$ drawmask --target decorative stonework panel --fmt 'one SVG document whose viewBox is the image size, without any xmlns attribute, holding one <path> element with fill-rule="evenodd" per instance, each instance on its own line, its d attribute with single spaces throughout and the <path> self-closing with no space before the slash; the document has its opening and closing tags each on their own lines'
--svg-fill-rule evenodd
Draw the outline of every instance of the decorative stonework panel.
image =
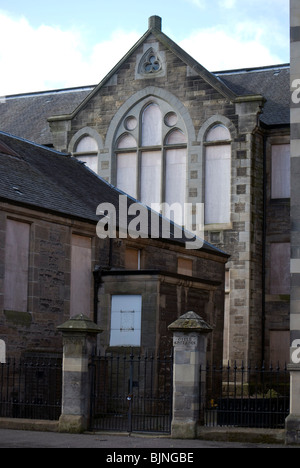
<svg viewBox="0 0 300 468">
<path fill-rule="evenodd" d="M 141 79 L 150 78 L 160 76 L 165 76 L 166 66 L 164 58 L 164 54 L 162 54 L 155 49 L 159 48 L 154 46 L 149 48 L 145 51 L 144 55 L 137 57 L 137 63 L 136 78 Z"/>
</svg>

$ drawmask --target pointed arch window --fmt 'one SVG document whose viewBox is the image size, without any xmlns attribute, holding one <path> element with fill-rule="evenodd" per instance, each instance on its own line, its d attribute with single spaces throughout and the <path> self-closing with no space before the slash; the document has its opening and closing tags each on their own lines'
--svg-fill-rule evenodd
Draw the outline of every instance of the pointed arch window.
<svg viewBox="0 0 300 468">
<path fill-rule="evenodd" d="M 142 146 L 154 146 L 161 145 L 162 141 L 162 116 L 161 111 L 158 105 L 154 103 L 150 103 L 145 109 L 142 114 Z"/>
<path fill-rule="evenodd" d="M 173 219 L 183 226 L 183 206 L 185 202 L 187 162 L 187 140 L 185 128 L 179 115 L 164 103 L 149 101 L 138 105 L 130 111 L 130 115 L 126 115 L 120 126 L 116 139 L 115 148 L 117 167 L 116 185 L 120 189 L 149 206 L 161 206 L 164 214 L 164 204 L 174 205 L 179 203 L 182 207 L 181 213 Z"/>
<path fill-rule="evenodd" d="M 205 224 L 226 224 L 230 222 L 231 184 L 231 136 L 229 130 L 223 125 L 217 124 L 208 131 L 205 142 L 206 149 L 205 168 Z"/>
<path fill-rule="evenodd" d="M 74 156 L 92 170 L 97 173 L 98 167 L 98 146 L 96 141 L 93 137 L 89 135 L 84 135 L 79 141 L 75 147 Z"/>
<path fill-rule="evenodd" d="M 119 139 L 117 147 L 117 187 L 126 193 L 134 198 L 137 198 L 137 143 L 134 137 L 129 134 L 125 134 Z"/>
</svg>

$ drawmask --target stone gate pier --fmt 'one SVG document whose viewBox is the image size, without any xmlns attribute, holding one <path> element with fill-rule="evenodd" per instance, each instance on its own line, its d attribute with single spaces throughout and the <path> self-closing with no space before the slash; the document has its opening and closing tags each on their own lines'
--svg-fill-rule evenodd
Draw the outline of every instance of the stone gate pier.
<svg viewBox="0 0 300 468">
<path fill-rule="evenodd" d="M 90 358 L 95 351 L 97 334 L 103 332 L 98 326 L 87 317 L 83 315 L 79 315 L 72 318 L 57 328 L 62 333 L 63 339 L 63 376 L 62 399 L 62 412 L 59 422 L 59 431 L 69 433 L 80 433 L 86 431 L 88 426 L 90 386 L 89 383 L 89 371 L 88 366 Z"/>
<path fill-rule="evenodd" d="M 202 372 L 200 378 L 200 366 L 206 366 L 207 336 L 213 329 L 199 316 L 194 312 L 190 311 L 182 316 L 168 327 L 173 333 L 174 359 L 173 376 L 173 414 L 171 430 L 172 438 L 193 439 L 197 437 L 197 429 L 201 424 L 200 403 L 200 391 L 202 402 L 205 398 L 206 388 L 206 373 Z"/>
</svg>

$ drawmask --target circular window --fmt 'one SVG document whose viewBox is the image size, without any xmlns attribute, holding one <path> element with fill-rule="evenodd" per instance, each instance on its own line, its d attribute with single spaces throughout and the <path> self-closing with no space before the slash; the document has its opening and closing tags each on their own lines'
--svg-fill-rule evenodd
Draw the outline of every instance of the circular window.
<svg viewBox="0 0 300 468">
<path fill-rule="evenodd" d="M 176 125 L 178 120 L 177 114 L 174 112 L 168 112 L 170 113 L 166 114 L 164 121 L 167 126 L 172 127 Z"/>
<path fill-rule="evenodd" d="M 131 131 L 135 130 L 135 129 L 137 126 L 137 119 L 133 116 L 128 116 L 130 117 L 126 118 L 124 125 L 126 129 L 126 130 Z"/>
</svg>

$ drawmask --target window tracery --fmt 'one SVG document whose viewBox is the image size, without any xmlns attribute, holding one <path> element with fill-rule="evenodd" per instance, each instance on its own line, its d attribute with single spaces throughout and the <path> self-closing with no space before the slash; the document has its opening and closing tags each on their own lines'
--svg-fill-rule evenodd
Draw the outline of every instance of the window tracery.
<svg viewBox="0 0 300 468">
<path fill-rule="evenodd" d="M 156 99 L 140 102 L 125 115 L 119 125 L 119 129 L 115 137 L 116 166 L 117 170 L 116 181 L 117 187 L 148 206 L 179 203 L 183 208 L 185 202 L 186 190 L 187 155 L 187 137 L 181 116 L 164 103 Z M 182 215 L 181 218 L 174 220 L 179 224 L 183 225 Z"/>
<path fill-rule="evenodd" d="M 158 53 L 151 48 L 144 54 L 144 55 L 141 60 L 139 66 L 139 73 L 142 75 L 151 75 L 156 74 L 162 71 L 163 65 L 163 63 Z"/>
</svg>

